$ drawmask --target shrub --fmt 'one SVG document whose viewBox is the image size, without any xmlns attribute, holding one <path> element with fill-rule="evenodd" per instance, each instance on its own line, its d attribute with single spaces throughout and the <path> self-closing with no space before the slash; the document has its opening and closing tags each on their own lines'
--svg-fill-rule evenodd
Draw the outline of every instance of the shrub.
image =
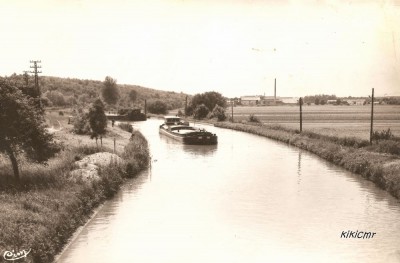
<svg viewBox="0 0 400 263">
<path fill-rule="evenodd" d="M 225 113 L 225 109 L 222 107 L 218 105 L 216 105 L 213 110 L 211 114 L 211 118 L 216 117 L 218 121 L 225 121 L 227 117 Z"/>
<path fill-rule="evenodd" d="M 250 114 L 248 118 L 248 121 L 251 122 L 256 123 L 260 123 L 260 121 L 254 114 Z"/>
<path fill-rule="evenodd" d="M 194 113 L 194 118 L 197 119 L 205 119 L 203 118 L 207 117 L 208 113 L 209 113 L 209 109 L 203 104 L 200 104 L 202 105 L 199 105 L 195 108 Z"/>
<path fill-rule="evenodd" d="M 64 106 L 66 105 L 66 101 L 64 96 L 61 92 L 55 91 L 48 91 L 43 94 L 43 97 L 46 97 L 51 101 L 52 105 L 57 106 Z"/>
<path fill-rule="evenodd" d="M 109 166 L 100 168 L 99 173 L 101 180 L 101 185 L 104 190 L 103 190 L 106 197 L 109 198 L 113 196 L 119 189 L 123 181 L 123 171 L 121 170 L 121 166 L 116 163 L 111 163 Z"/>
<path fill-rule="evenodd" d="M 128 123 L 119 123 L 118 126 L 119 128 L 125 131 L 132 133 L 133 129 L 132 125 Z"/>
<path fill-rule="evenodd" d="M 147 141 L 140 132 L 134 130 L 131 137 L 130 141 L 125 147 L 122 156 L 127 163 L 125 172 L 126 170 L 127 177 L 131 177 L 135 175 L 140 170 L 144 168 L 148 165 L 149 161 L 149 150 Z"/>
<path fill-rule="evenodd" d="M 88 115 L 89 114 L 83 113 L 81 114 L 80 114 L 75 117 L 74 116 L 73 124 L 74 126 L 73 131 L 77 134 L 83 135 L 90 134 L 91 132 Z"/>
<path fill-rule="evenodd" d="M 159 100 L 155 100 L 157 101 L 150 102 L 147 108 L 150 113 L 157 114 L 166 114 L 167 112 L 167 104 Z"/>
<path fill-rule="evenodd" d="M 392 154 L 396 155 L 400 155 L 400 142 L 398 142 L 391 140 L 381 140 L 377 142 L 377 143 L 370 146 L 368 146 L 368 149 L 372 151 L 375 151 L 379 152 Z"/>
<path fill-rule="evenodd" d="M 378 131 L 374 131 L 372 135 L 372 139 L 377 141 L 378 140 L 389 140 L 393 138 L 394 137 L 389 127 L 387 130 Z"/>
<path fill-rule="evenodd" d="M 59 116 L 64 116 L 64 112 L 63 111 L 59 111 Z"/>
</svg>

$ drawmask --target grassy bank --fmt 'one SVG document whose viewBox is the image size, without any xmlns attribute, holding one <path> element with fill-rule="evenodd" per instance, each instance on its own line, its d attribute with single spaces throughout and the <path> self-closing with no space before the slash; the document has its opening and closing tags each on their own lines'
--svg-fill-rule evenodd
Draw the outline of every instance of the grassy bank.
<svg viewBox="0 0 400 263">
<path fill-rule="evenodd" d="M 78 136 L 70 133 L 68 127 L 64 126 L 55 136 L 65 144 L 65 150 L 56 157 L 48 161 L 47 167 L 22 161 L 20 182 L 15 181 L 12 175 L 12 171 L 7 159 L 0 157 L 0 250 L 1 256 L 7 251 L 32 250 L 24 262 L 51 262 L 56 254 L 60 252 L 63 246 L 73 234 L 76 229 L 87 221 L 95 208 L 105 200 L 114 195 L 126 178 L 130 178 L 135 176 L 149 164 L 149 152 L 146 139 L 136 130 L 130 141 L 131 134 L 115 128 L 110 129 L 109 134 L 118 137 L 117 153 L 125 161 L 119 164 L 113 163 L 106 167 L 99 169 L 99 180 L 86 181 L 82 180 L 72 180 L 70 173 L 74 166 L 74 162 L 81 159 L 85 156 L 99 151 L 87 136 Z M 104 144 L 111 146 L 114 138 L 105 138 Z M 112 151 L 110 147 L 101 149 L 103 151 Z"/>
<path fill-rule="evenodd" d="M 281 141 L 309 151 L 352 172 L 359 174 L 363 177 L 374 182 L 374 183 L 394 196 L 400 199 L 400 143 L 395 140 L 377 142 L 371 146 L 363 140 L 358 138 L 341 138 L 333 136 L 326 136 L 311 132 L 307 132 L 300 134 L 294 130 L 276 125 L 272 126 L 222 122 L 214 124 L 216 127 L 227 128 L 251 133 Z"/>
</svg>

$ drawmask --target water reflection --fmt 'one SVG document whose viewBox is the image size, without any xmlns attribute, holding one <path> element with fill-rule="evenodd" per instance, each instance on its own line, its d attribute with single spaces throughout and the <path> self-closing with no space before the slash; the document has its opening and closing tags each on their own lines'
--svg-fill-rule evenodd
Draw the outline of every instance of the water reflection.
<svg viewBox="0 0 400 263">
<path fill-rule="evenodd" d="M 299 150 L 298 157 L 297 173 L 298 177 L 297 182 L 299 186 L 301 182 L 301 160 L 302 150 Z"/>
<path fill-rule="evenodd" d="M 161 134 L 159 134 L 160 138 L 160 140 L 168 144 L 173 145 L 178 149 L 184 150 L 183 151 L 193 155 L 210 155 L 214 154 L 218 147 L 218 145 L 187 145 L 173 139 L 165 135 Z"/>
</svg>

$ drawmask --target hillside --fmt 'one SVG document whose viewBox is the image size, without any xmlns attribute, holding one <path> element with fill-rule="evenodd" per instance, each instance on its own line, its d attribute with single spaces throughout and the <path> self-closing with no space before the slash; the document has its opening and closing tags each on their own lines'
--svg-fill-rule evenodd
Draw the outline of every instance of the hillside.
<svg viewBox="0 0 400 263">
<path fill-rule="evenodd" d="M 92 103 L 96 98 L 101 97 L 101 90 L 103 86 L 103 81 L 71 78 L 64 78 L 49 76 L 39 76 L 39 84 L 41 89 L 42 97 L 48 98 L 47 99 L 48 106 L 70 106 L 81 105 L 83 106 Z M 166 103 L 169 110 L 183 107 L 187 94 L 170 91 L 164 91 L 133 85 L 121 84 L 117 84 L 119 88 L 120 98 L 115 108 L 128 107 L 138 107 L 143 108 L 145 99 L 148 103 L 155 100 L 160 100 Z M 7 78 L 24 85 L 26 82 L 23 75 L 18 75 L 14 74 Z M 136 91 L 136 98 L 133 102 L 129 95 L 132 90 Z M 29 76 L 28 82 L 30 87 L 34 85 L 34 80 L 33 76 Z"/>
<path fill-rule="evenodd" d="M 64 78 L 45 76 L 40 78 L 40 85 L 44 94 L 56 91 L 61 92 L 66 98 L 66 102 L 71 102 L 67 104 L 78 103 L 91 103 L 95 98 L 100 96 L 103 85 L 102 81 Z M 125 107 L 132 106 L 143 107 L 144 103 L 144 100 L 161 100 L 167 104 L 169 109 L 175 109 L 183 106 L 185 100 L 186 94 L 173 92 L 162 91 L 143 87 L 135 85 L 118 84 L 120 94 L 120 98 L 117 107 Z M 133 90 L 137 91 L 137 97 L 133 104 L 130 100 L 129 93 Z"/>
</svg>

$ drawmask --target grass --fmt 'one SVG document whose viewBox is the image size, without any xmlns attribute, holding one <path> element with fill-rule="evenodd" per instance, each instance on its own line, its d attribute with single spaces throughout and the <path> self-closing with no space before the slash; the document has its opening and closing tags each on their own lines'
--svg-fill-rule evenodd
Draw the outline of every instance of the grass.
<svg viewBox="0 0 400 263">
<path fill-rule="evenodd" d="M 139 171 L 147 166 L 149 158 L 147 142 L 139 132 L 135 131 L 135 136 L 130 140 L 131 134 L 116 128 L 109 128 L 108 137 L 103 140 L 105 145 L 102 149 L 95 147 L 95 142 L 87 136 L 80 136 L 70 133 L 70 127 L 67 123 L 67 113 L 62 116 L 57 111 L 48 113 L 49 122 L 54 121 L 60 124 L 62 129 L 55 133 L 55 137 L 66 145 L 65 150 L 49 161 L 47 166 L 31 163 L 23 159 L 21 161 L 21 178 L 19 183 L 13 178 L 11 167 L 7 158 L 0 156 L 0 253 L 13 250 L 18 251 L 32 249 L 28 257 L 29 262 L 51 262 L 55 256 L 62 248 L 77 228 L 86 222 L 96 207 L 106 199 L 114 195 L 126 178 L 135 176 Z M 74 161 L 82 159 L 86 155 L 101 151 L 111 151 L 114 137 L 118 137 L 118 143 L 116 149 L 119 155 L 127 159 L 123 164 L 113 164 L 99 170 L 100 180 L 88 182 L 69 180 L 69 173 L 73 166 Z M 129 167 L 131 163 L 135 167 Z"/>
</svg>

